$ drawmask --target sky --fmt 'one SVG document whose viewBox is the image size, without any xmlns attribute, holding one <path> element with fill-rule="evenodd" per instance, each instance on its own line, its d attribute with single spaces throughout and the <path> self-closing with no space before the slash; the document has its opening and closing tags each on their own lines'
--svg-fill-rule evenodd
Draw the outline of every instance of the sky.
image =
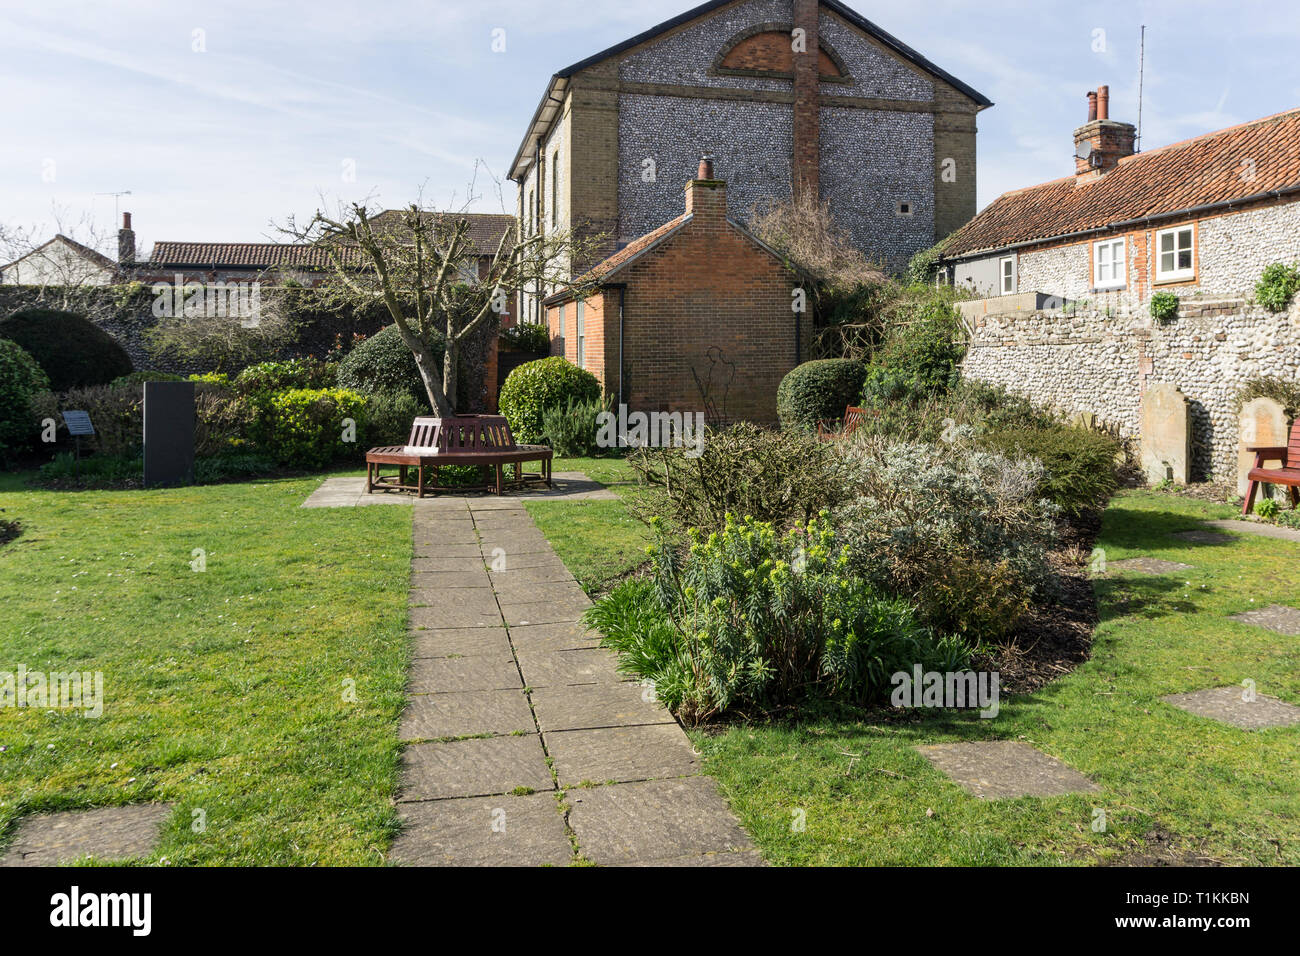
<svg viewBox="0 0 1300 956">
<path fill-rule="evenodd" d="M 51 233 L 81 222 L 112 239 L 116 209 L 131 211 L 142 254 L 156 241 L 285 241 L 275 225 L 353 200 L 393 208 L 420 198 L 428 205 L 495 213 L 514 208 L 508 168 L 552 73 L 688 9 L 692 0 L 398 0 L 286 2 L 163 0 L 0 0 L 0 223 Z M 1137 122 L 1140 26 L 1147 26 L 1142 146 L 1150 148 L 1300 106 L 1300 5 L 1278 0 L 1100 0 L 1090 3 L 939 0 L 847 0 L 856 10 L 995 102 L 979 116 L 978 204 L 982 208 L 1003 192 L 1070 174 L 1073 130 L 1086 120 L 1086 92 L 1109 83 L 1112 118 Z M 84 224 L 73 235 L 91 237 Z"/>
</svg>

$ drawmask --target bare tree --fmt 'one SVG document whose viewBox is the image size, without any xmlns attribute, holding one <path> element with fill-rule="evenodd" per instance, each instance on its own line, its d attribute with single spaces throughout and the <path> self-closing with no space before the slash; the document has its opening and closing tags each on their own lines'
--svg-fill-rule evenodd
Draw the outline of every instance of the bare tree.
<svg viewBox="0 0 1300 956">
<path fill-rule="evenodd" d="M 21 284 L 36 289 L 38 299 L 50 301 L 59 308 L 72 308 L 83 299 L 88 290 L 110 284 L 116 280 L 116 263 L 112 255 L 116 250 L 116 236 L 99 229 L 87 213 L 77 217 L 57 205 L 52 207 L 52 222 L 26 226 L 0 225 L 0 264 L 6 284 Z"/>
<path fill-rule="evenodd" d="M 491 255 L 485 256 L 472 239 L 470 223 L 461 213 L 430 211 L 417 202 L 397 213 L 377 215 L 360 203 L 350 204 L 333 217 L 318 211 L 306 225 L 299 227 L 291 220 L 280 230 L 287 236 L 325 251 L 330 266 L 328 279 L 314 290 L 326 307 L 347 306 L 359 311 L 378 302 L 385 308 L 415 360 L 431 406 L 444 418 L 455 414 L 458 360 L 466 341 L 490 319 L 508 311 L 511 302 L 522 290 L 547 289 L 569 282 L 568 263 L 584 260 L 604 237 L 576 240 L 562 232 L 522 235 L 516 228 L 504 232 Z M 436 360 L 438 338 L 444 343 L 441 369 Z"/>
</svg>

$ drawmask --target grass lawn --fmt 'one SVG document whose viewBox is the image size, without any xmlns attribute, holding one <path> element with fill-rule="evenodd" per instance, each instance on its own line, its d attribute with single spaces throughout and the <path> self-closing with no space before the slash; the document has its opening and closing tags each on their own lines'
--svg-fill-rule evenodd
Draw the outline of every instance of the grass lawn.
<svg viewBox="0 0 1300 956">
<path fill-rule="evenodd" d="M 560 555 L 571 572 L 589 593 L 595 595 L 607 590 L 620 576 L 644 563 L 647 559 L 644 550 L 650 540 L 647 530 L 641 522 L 629 515 L 622 501 L 543 501 L 528 501 L 525 507 Z M 580 459 L 555 459 L 553 471 L 578 471 L 608 486 L 624 500 L 638 493 L 631 469 L 623 459 L 613 458 Z"/>
<path fill-rule="evenodd" d="M 407 668 L 406 604 L 411 546 L 409 509 L 397 506 L 304 511 L 299 506 L 321 479 L 313 478 L 157 491 L 55 492 L 29 489 L 13 474 L 0 476 L 0 509 L 25 527 L 22 537 L 0 548 L 0 671 L 102 671 L 105 704 L 102 719 L 87 719 L 70 712 L 0 707 L 0 845 L 12 838 L 15 820 L 25 814 L 159 801 L 178 806 L 153 859 L 179 864 L 380 865 L 398 823 L 390 801 L 400 767 L 397 734 Z M 205 551 L 206 571 L 192 570 L 195 548 Z"/>
<path fill-rule="evenodd" d="M 1177 710 L 1159 699 L 1168 694 L 1255 681 L 1259 692 L 1300 704 L 1300 650 L 1295 639 L 1228 620 L 1228 615 L 1274 603 L 1296 604 L 1300 581 L 1297 545 L 1243 534 L 1227 545 L 1197 545 L 1169 535 L 1196 527 L 1201 518 L 1232 516 L 1233 509 L 1147 491 L 1119 496 L 1107 512 L 1100 544 L 1111 561 L 1143 555 L 1194 565 L 1192 570 L 1160 578 L 1124 574 L 1096 582 L 1102 616 L 1091 661 L 1034 695 L 1006 698 L 996 719 L 946 712 L 824 711 L 795 722 L 738 724 L 694 732 L 693 739 L 741 820 L 771 863 L 790 865 L 1033 865 L 1090 864 L 1121 859 L 1300 865 L 1300 729 L 1243 731 Z M 915 745 L 985 739 L 1024 741 L 1080 770 L 1104 789 L 1097 794 L 987 802 L 967 795 L 915 751 Z M 573 529 L 556 546 L 568 562 Z M 1097 809 L 1105 812 L 1105 832 L 1092 831 Z M 583 526 L 582 538 L 599 539 L 599 530 Z M 609 573 L 583 566 L 588 579 Z"/>
</svg>

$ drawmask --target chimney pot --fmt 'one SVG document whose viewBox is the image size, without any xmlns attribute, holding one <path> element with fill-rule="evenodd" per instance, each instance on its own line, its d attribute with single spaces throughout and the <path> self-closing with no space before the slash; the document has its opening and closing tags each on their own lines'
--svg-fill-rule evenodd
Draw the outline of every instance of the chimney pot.
<svg viewBox="0 0 1300 956">
<path fill-rule="evenodd" d="M 1093 91 L 1087 94 L 1088 102 L 1088 122 L 1092 122 L 1098 120 L 1098 96 L 1097 92 Z"/>
<path fill-rule="evenodd" d="M 1098 120 L 1109 120 L 1109 86 L 1103 85 L 1098 88 L 1097 94 L 1098 104 Z"/>
<path fill-rule="evenodd" d="M 130 230 L 132 227 L 131 219 L 132 215 L 130 212 L 123 212 L 123 224 L 122 228 L 125 229 Z"/>
<path fill-rule="evenodd" d="M 125 212 L 123 216 L 123 224 L 118 235 L 118 263 L 123 266 L 132 266 L 135 261 L 135 234 L 131 225 L 131 213 Z"/>
<path fill-rule="evenodd" d="M 701 157 L 699 165 L 697 178 L 701 180 L 714 180 L 713 156 L 706 153 Z"/>
</svg>

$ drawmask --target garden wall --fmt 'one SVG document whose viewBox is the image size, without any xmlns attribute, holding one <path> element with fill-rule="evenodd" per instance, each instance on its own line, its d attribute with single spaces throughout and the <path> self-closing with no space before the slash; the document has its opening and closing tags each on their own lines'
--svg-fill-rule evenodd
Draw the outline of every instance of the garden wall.
<svg viewBox="0 0 1300 956">
<path fill-rule="evenodd" d="M 1155 382 L 1173 384 L 1188 398 L 1193 435 L 1191 471 L 1194 480 L 1236 481 L 1237 466 L 1237 394 L 1247 378 L 1264 375 L 1300 379 L 1300 303 L 1288 313 L 1271 314 L 1241 300 L 1185 302 L 1176 318 L 1161 324 L 1142 314 L 1113 315 L 1104 312 L 1051 310 L 982 315 L 971 319 L 971 347 L 963 367 L 967 377 L 994 383 L 1069 413 L 1090 413 L 1130 438 L 1140 436 L 1140 401 L 1144 389 Z"/>
</svg>

